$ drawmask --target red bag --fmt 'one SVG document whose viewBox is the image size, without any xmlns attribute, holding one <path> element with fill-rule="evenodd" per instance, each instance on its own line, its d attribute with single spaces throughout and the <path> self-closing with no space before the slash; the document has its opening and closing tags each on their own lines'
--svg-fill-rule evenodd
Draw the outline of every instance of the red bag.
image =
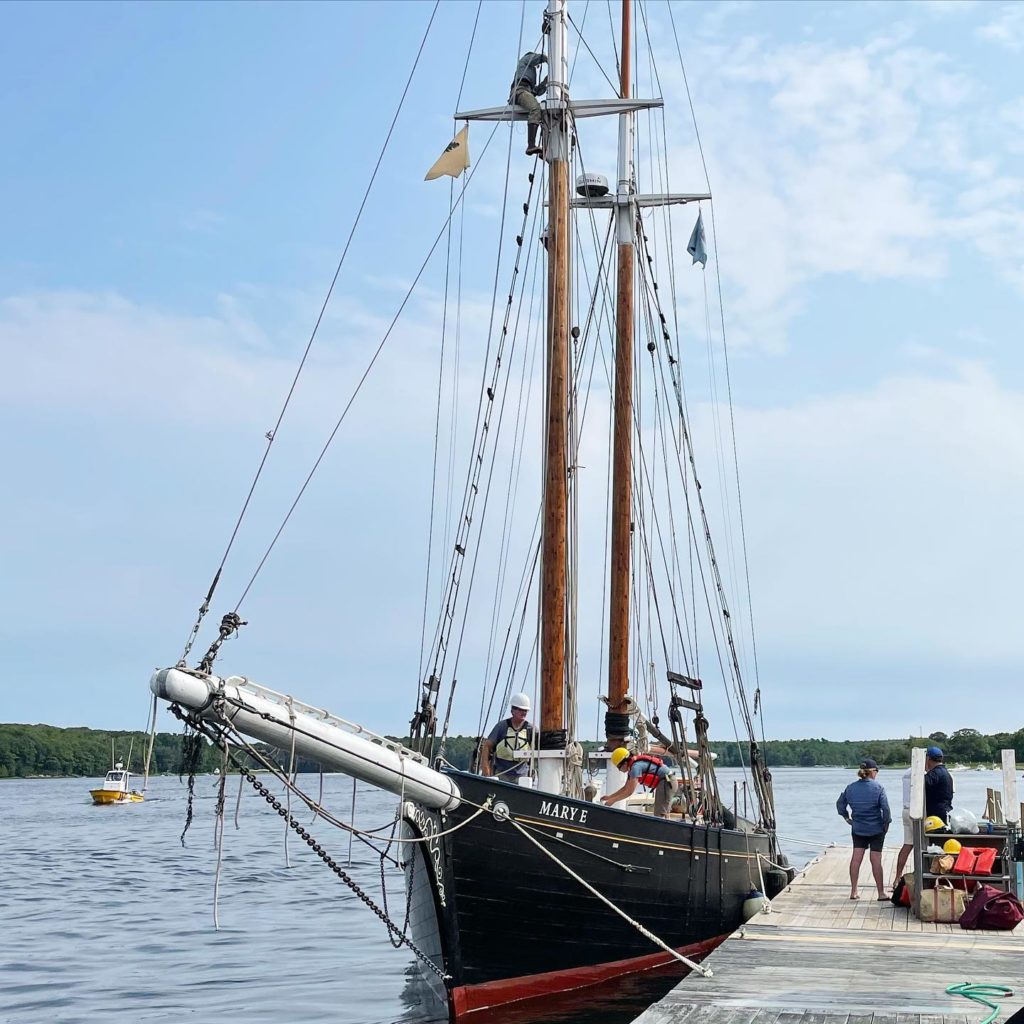
<svg viewBox="0 0 1024 1024">
<path fill-rule="evenodd" d="M 1024 907 L 1015 895 L 983 883 L 977 888 L 971 901 L 960 918 L 960 926 L 965 929 L 984 929 L 1011 930 L 1024 919 Z"/>
<path fill-rule="evenodd" d="M 991 848 L 983 848 L 978 850 L 972 874 L 990 874 L 994 865 L 997 854 L 997 849 Z"/>
<path fill-rule="evenodd" d="M 952 869 L 953 873 L 969 875 L 974 873 L 975 862 L 979 851 L 965 846 L 959 852 Z"/>
</svg>

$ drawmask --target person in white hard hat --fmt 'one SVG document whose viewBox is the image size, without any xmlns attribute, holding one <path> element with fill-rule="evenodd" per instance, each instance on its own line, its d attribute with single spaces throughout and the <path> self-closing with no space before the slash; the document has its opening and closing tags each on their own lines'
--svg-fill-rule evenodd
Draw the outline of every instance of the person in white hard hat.
<svg viewBox="0 0 1024 1024">
<path fill-rule="evenodd" d="M 512 694 L 510 702 L 510 717 L 498 722 L 481 744 L 480 767 L 483 775 L 500 777 L 512 780 L 527 773 L 529 761 L 521 756 L 532 748 L 534 739 L 534 729 L 527 719 L 531 705 L 529 696 L 524 693 Z"/>
</svg>

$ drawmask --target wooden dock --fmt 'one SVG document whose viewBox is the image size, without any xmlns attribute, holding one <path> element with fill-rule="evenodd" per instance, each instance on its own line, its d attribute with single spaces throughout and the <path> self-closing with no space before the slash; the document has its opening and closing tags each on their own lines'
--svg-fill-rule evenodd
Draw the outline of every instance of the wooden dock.
<svg viewBox="0 0 1024 1024">
<path fill-rule="evenodd" d="M 832 847 L 809 865 L 773 903 L 772 913 L 756 915 L 704 961 L 715 973 L 710 980 L 692 973 L 663 999 L 639 1016 L 633 1024 L 970 1024 L 983 1020 L 990 1011 L 979 1003 L 945 992 L 947 986 L 965 982 L 998 984 L 1014 988 L 1013 996 L 996 1001 L 1001 1009 L 996 1020 L 1003 1022 L 1024 1005 L 1024 922 L 1012 932 L 966 931 L 955 925 L 921 922 L 907 909 L 876 901 L 867 858 L 862 868 L 859 901 L 849 900 L 849 847 Z M 886 883 L 893 875 L 896 849 L 883 853 Z"/>
</svg>

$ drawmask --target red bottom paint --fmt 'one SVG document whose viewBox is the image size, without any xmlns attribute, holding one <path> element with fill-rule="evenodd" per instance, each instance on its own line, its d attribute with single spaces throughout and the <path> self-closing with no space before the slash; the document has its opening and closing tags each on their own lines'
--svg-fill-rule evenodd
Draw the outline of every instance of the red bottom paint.
<svg viewBox="0 0 1024 1024">
<path fill-rule="evenodd" d="M 642 957 L 610 962 L 586 967 L 575 968 L 454 988 L 450 993 L 450 1005 L 456 1020 L 472 1012 L 529 999 L 566 992 L 598 984 L 618 977 L 647 971 L 677 962 L 666 953 L 661 952 Z M 722 935 L 702 942 L 678 948 L 678 952 L 692 959 L 698 959 L 710 952 L 724 941 L 727 935 Z"/>
</svg>

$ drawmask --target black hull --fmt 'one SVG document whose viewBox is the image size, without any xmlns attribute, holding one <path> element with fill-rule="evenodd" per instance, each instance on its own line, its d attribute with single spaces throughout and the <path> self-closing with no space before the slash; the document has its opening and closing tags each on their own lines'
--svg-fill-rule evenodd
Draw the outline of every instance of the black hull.
<svg viewBox="0 0 1024 1024">
<path fill-rule="evenodd" d="M 671 958 L 552 861 L 511 824 L 486 811 L 461 828 L 488 796 L 499 802 L 551 852 L 621 910 L 674 948 L 701 955 L 741 924 L 743 903 L 752 888 L 761 888 L 756 854 L 769 855 L 768 836 L 665 820 L 560 797 L 473 774 L 452 771 L 463 795 L 463 805 L 445 817 L 407 801 L 403 814 L 407 834 L 425 837 L 447 830 L 449 834 L 419 845 L 406 867 L 414 941 L 448 974 L 447 994 L 453 1014 L 572 988 L 664 964 Z"/>
</svg>

